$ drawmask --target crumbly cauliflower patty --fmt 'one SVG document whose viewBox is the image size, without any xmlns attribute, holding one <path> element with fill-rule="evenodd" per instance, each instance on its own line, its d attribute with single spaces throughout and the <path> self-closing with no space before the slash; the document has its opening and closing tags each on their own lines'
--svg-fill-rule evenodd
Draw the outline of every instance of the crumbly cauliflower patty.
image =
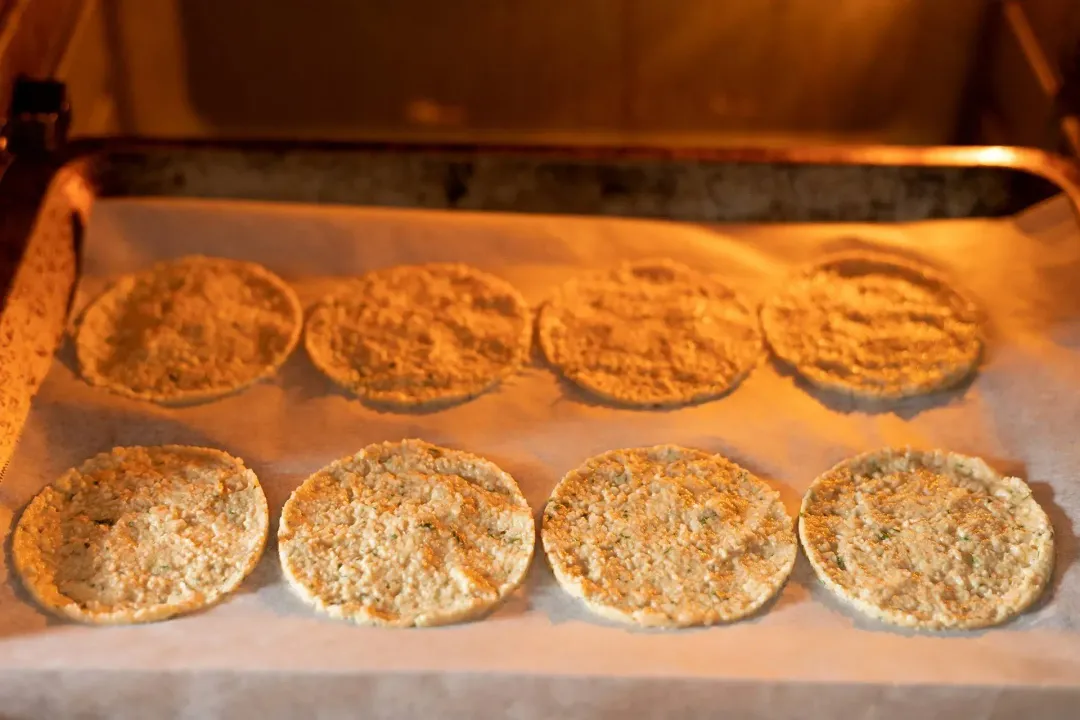
<svg viewBox="0 0 1080 720">
<path fill-rule="evenodd" d="M 149 270 L 122 278 L 95 300 L 82 317 L 76 336 L 76 351 L 81 371 L 87 381 L 126 396 L 169 404 L 195 402 L 216 398 L 236 391 L 276 372 L 298 342 L 303 324 L 302 308 L 294 292 L 283 280 L 259 265 L 247 262 L 199 256 L 190 256 L 158 264 Z"/>
<path fill-rule="evenodd" d="M 804 498 L 799 526 L 801 541 L 813 568 L 825 586 L 859 610 L 875 618 L 897 625 L 929 629 L 978 628 L 999 624 L 1024 611 L 1039 598 L 1051 577 L 1054 561 L 1054 534 L 1049 518 L 1033 497 L 1029 486 L 1020 479 L 1001 476 L 980 459 L 945 452 L 886 449 L 845 460 L 815 480 Z"/>
<path fill-rule="evenodd" d="M 13 536 L 13 563 L 27 590 L 41 605 L 63 616 L 88 623 L 117 624 L 160 620 L 212 605 L 237 588 L 259 561 L 268 534 L 268 510 L 265 495 L 254 473 L 238 459 L 220 451 L 203 447 L 171 446 L 117 448 L 93 457 L 66 473 L 34 497 L 21 516 Z"/>
<path fill-rule="evenodd" d="M 417 440 L 373 444 L 316 472 L 295 490 L 283 508 L 278 535 L 280 561 L 289 584 L 310 604 L 326 614 L 363 624 L 402 627 L 446 624 L 473 618 L 488 611 L 521 584 L 533 555 L 535 526 L 530 508 L 513 478 L 490 461 L 468 453 L 439 447 Z"/>
<path fill-rule="evenodd" d="M 511 285 L 497 277 L 462 264 L 429 264 L 396 267 L 370 272 L 347 283 L 321 301 L 310 313 L 305 332 L 305 347 L 314 365 L 334 382 L 373 404 L 407 409 L 452 404 L 480 395 L 515 373 L 528 358 L 532 330 L 530 312 L 523 298 Z"/>
<path fill-rule="evenodd" d="M 762 326 L 771 350 L 811 384 L 843 394 L 870 399 L 892 400 L 946 389 L 963 381 L 976 369 L 982 354 L 983 336 L 979 309 L 931 269 L 872 253 L 838 255 L 787 281 L 782 289 L 764 303 L 761 312 Z"/>
<path fill-rule="evenodd" d="M 744 618 L 760 608 L 779 591 L 793 568 L 797 547 L 793 525 L 776 491 L 744 469 L 720 456 L 668 444 L 655 447 L 610 451 L 590 459 L 566 475 L 553 492 L 544 511 L 542 543 L 558 583 L 570 594 L 583 600 L 591 610 L 607 618 L 645 626 L 672 627 L 712 624 Z"/>
<path fill-rule="evenodd" d="M 757 366 L 764 349 L 757 313 L 738 294 L 714 277 L 669 260 L 649 260 L 626 263 L 615 269 L 573 279 L 561 286 L 540 311 L 537 337 L 548 362 L 570 381 L 597 396 L 619 404 L 641 407 L 671 407 L 707 400 L 723 395 L 739 384 Z"/>
</svg>

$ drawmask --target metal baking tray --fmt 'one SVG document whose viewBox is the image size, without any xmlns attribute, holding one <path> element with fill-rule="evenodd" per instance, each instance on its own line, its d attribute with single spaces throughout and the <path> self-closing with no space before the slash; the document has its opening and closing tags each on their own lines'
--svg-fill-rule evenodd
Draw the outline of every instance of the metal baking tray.
<svg viewBox="0 0 1080 720">
<path fill-rule="evenodd" d="M 59 338 L 55 309 L 69 302 L 76 279 L 81 233 L 95 198 L 146 197 L 233 199 L 427 209 L 652 218 L 696 223 L 903 222 L 949 218 L 1006 217 L 1061 192 L 1080 208 L 1080 164 L 1037 150 L 1003 147 L 845 147 L 690 149 L 584 147 L 564 148 L 264 142 L 187 142 L 113 139 L 76 142 L 50 153 L 32 152 L 0 169 L 0 291 L 5 302 L 0 328 L 7 328 L 6 367 L 26 365 L 24 358 L 52 356 Z M 27 408 L 47 366 L 42 366 L 22 383 L 5 383 L 0 389 L 0 408 Z M 28 295 L 43 304 L 52 325 L 12 316 L 11 305 Z M 0 444 L 0 468 L 6 463 L 11 451 Z M 39 272 L 58 279 L 47 284 L 36 277 Z"/>
<path fill-rule="evenodd" d="M 0 241 L 5 301 L 0 316 L 0 364 L 7 376 L 0 386 L 0 459 L 6 467 L 42 383 L 54 367 L 81 275 L 81 247 L 98 205 L 113 200 L 156 198 L 291 208 L 302 214 L 357 206 L 430 211 L 461 211 L 461 217 L 522 215 L 581 224 L 600 218 L 632 218 L 697 227 L 756 228 L 758 238 L 793 227 L 846 233 L 853 227 L 911 227 L 940 220 L 1010 222 L 1044 205 L 1065 202 L 1069 210 L 1063 242 L 1080 244 L 1080 170 L 1064 159 L 1034 151 L 1008 148 L 835 148 L 704 150 L 355 145 L 287 143 L 190 143 L 114 140 L 73 143 L 56 151 L 19 154 L 0 180 Z M 796 625 L 771 627 L 771 649 L 756 655 L 757 621 L 711 634 L 640 635 L 609 627 L 591 630 L 642 652 L 640 669 L 631 657 L 610 657 L 594 647 L 579 667 L 532 672 L 526 658 L 507 654 L 497 669 L 470 661 L 452 674 L 436 661 L 414 666 L 388 658 L 385 674 L 274 667 L 251 674 L 208 658 L 195 669 L 153 662 L 137 673 L 110 668 L 18 667 L 18 658 L 33 656 L 34 633 L 64 633 L 64 626 L 48 624 L 36 631 L 4 625 L 0 609 L 0 714 L 59 717 L 89 706 L 92 714 L 135 717 L 148 707 L 166 714 L 231 714 L 245 709 L 285 716 L 303 712 L 313 703 L 377 717 L 428 712 L 443 717 L 475 717 L 484 708 L 512 706 L 519 717 L 608 717 L 635 711 L 646 716 L 691 715 L 715 708 L 719 691 L 728 709 L 754 716 L 805 717 L 808 706 L 831 716 L 855 716 L 875 708 L 876 717 L 942 716 L 973 707 L 981 717 L 1005 717 L 1022 707 L 1041 717 L 1065 716 L 1080 698 L 1080 661 L 1043 673 L 1053 679 L 1040 683 L 1038 664 L 985 682 L 957 667 L 936 680 L 898 669 L 892 682 L 888 657 L 865 657 L 870 676 L 829 677 L 829 633 L 787 650 L 805 652 L 798 678 L 771 669 L 769 653 L 798 637 Z M 679 656 L 681 643 L 690 643 L 698 654 L 711 640 L 719 652 L 746 653 L 746 672 L 710 674 L 710 655 Z M 889 634 L 854 622 L 853 633 L 871 633 L 893 654 L 934 639 Z M 1072 490 L 1059 479 L 1052 487 L 1055 525 L 1074 523 Z M 1060 526 L 1059 572 L 1074 572 L 1075 536 Z M 634 415 L 637 436 L 647 436 L 650 422 L 671 426 L 678 414 Z M 100 419 L 65 416 L 52 442 L 73 438 L 78 426 Z M 553 635 L 563 642 L 583 618 L 550 616 Z M 130 643 L 142 629 L 100 630 L 101 642 Z M 881 427 L 902 427 L 921 409 L 910 408 L 881 420 Z M 498 617 L 481 623 L 481 643 L 498 644 Z M 294 233 L 280 252 L 304 256 L 303 233 Z M 433 635 L 432 647 L 451 648 L 472 636 Z M 424 424 L 372 416 L 368 421 L 411 430 Z M 536 512 L 543 502 L 542 487 L 525 490 Z M 263 655 L 287 655 L 292 649 L 260 646 Z M 859 412 L 841 408 L 836 415 L 848 423 Z M 786 452 L 798 453 L 799 440 L 786 438 Z M 589 408 L 590 418 L 603 420 L 605 408 Z M 525 593 L 541 590 L 542 579 L 530 581 Z M 400 645 L 414 647 L 421 642 L 406 634 Z M 335 625 L 342 638 L 358 628 Z M 380 635 L 379 648 L 400 644 Z M 262 565 L 277 561 L 272 545 Z M 14 588 L 5 598 L 26 602 Z M 529 573 L 542 574 L 542 556 Z M 791 427 L 778 422 L 777 433 L 791 433 Z M 807 481 L 825 466 L 806 469 Z M 1072 623 L 1071 604 L 1060 616 Z M 217 621 L 227 635 L 228 615 Z M 427 213 L 427 222 L 449 216 Z M 1059 322 L 1071 328 L 1071 313 Z M 544 475 L 571 469 L 560 465 Z"/>
</svg>

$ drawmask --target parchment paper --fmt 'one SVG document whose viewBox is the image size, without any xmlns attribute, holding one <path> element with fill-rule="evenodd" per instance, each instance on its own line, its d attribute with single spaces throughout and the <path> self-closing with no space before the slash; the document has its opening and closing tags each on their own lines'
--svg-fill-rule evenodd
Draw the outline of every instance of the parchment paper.
<svg viewBox="0 0 1080 720">
<path fill-rule="evenodd" d="M 173 410 L 112 396 L 79 380 L 67 343 L 41 390 L 0 490 L 0 528 L 6 543 L 0 578 L 0 716 L 99 715 L 145 717 L 153 714 L 290 716 L 320 708 L 362 716 L 523 717 L 692 716 L 726 708 L 747 716 L 944 717 L 1004 717 L 1021 708 L 1040 717 L 1071 716 L 1080 697 L 1080 570 L 1075 565 L 1080 502 L 1080 233 L 1067 203 L 1059 198 L 1014 219 L 930 222 L 893 226 L 795 225 L 715 228 L 640 221 L 463 214 L 229 202 L 108 200 L 93 206 L 77 307 L 81 307 L 115 275 L 144 268 L 159 259 L 197 252 L 260 261 L 293 283 L 307 306 L 340 276 L 400 263 L 453 260 L 471 263 L 509 279 L 537 304 L 555 284 L 583 270 L 631 258 L 667 256 L 722 275 L 760 300 L 796 265 L 827 251 L 874 245 L 921 256 L 945 268 L 988 308 L 994 333 L 985 367 L 971 386 L 885 411 L 866 410 L 810 393 L 766 362 L 731 396 L 677 411 L 648 412 L 604 407 L 562 383 L 538 360 L 495 392 L 436 414 L 392 414 L 369 409 L 322 378 L 299 348 L 277 376 L 229 399 Z M 721 452 L 777 486 L 794 518 L 802 493 L 815 476 L 846 456 L 888 445 L 938 447 L 982 456 L 1000 470 L 1026 478 L 1056 527 L 1057 568 L 1049 596 L 1037 609 L 999 629 L 961 634 L 921 634 L 887 628 L 841 606 L 817 582 L 803 556 L 779 598 L 753 619 L 722 627 L 674 632 L 636 631 L 595 619 L 557 587 L 539 547 L 524 588 L 485 620 L 448 628 L 400 631 L 363 628 L 318 617 L 293 596 L 281 578 L 274 542 L 237 595 L 207 612 L 152 625 L 116 628 L 82 627 L 51 618 L 36 608 L 10 573 L 10 528 L 28 499 L 65 469 L 116 445 L 186 443 L 218 447 L 243 458 L 260 477 L 272 509 L 272 535 L 287 495 L 312 471 L 369 443 L 414 436 L 488 456 L 515 476 L 538 517 L 557 479 L 586 458 L 607 449 L 670 442 Z"/>
</svg>

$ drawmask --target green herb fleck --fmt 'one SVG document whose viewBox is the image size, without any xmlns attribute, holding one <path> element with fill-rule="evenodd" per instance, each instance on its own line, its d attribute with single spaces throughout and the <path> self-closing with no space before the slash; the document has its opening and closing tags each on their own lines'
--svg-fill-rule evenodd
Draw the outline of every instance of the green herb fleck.
<svg viewBox="0 0 1080 720">
<path fill-rule="evenodd" d="M 434 524 L 430 522 L 423 522 L 419 524 L 419 527 L 430 530 L 434 530 Z"/>
<path fill-rule="evenodd" d="M 969 540 L 969 538 L 966 534 L 960 533 L 958 537 L 960 541 L 965 541 L 965 542 Z"/>
<path fill-rule="evenodd" d="M 846 571 L 846 565 L 842 557 L 838 556 L 837 557 L 836 563 L 840 570 Z"/>
<path fill-rule="evenodd" d="M 889 529 L 883 529 L 879 535 L 879 540 L 883 541 L 887 540 L 891 537 L 891 533 Z"/>
<path fill-rule="evenodd" d="M 389 539 L 394 540 L 395 540 L 398 538 L 398 534 L 396 533 L 392 533 L 389 535 Z"/>
</svg>

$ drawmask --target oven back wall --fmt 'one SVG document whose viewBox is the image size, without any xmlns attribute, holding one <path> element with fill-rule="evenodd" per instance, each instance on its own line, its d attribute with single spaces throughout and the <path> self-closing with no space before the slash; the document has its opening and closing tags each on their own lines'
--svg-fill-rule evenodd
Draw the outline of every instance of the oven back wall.
<svg viewBox="0 0 1080 720">
<path fill-rule="evenodd" d="M 562 142 L 647 142 L 671 144 L 835 141 L 938 143 L 952 140 L 984 17 L 984 0 L 832 0 L 826 12 L 820 0 L 682 0 L 676 4 L 639 0 L 518 0 L 513 3 L 425 0 L 367 3 L 350 0 L 312 0 L 302 4 L 241 0 L 92 0 L 95 10 L 67 57 L 63 71 L 83 84 L 97 84 L 107 90 L 76 118 L 76 132 L 160 135 L 472 139 Z"/>
</svg>

